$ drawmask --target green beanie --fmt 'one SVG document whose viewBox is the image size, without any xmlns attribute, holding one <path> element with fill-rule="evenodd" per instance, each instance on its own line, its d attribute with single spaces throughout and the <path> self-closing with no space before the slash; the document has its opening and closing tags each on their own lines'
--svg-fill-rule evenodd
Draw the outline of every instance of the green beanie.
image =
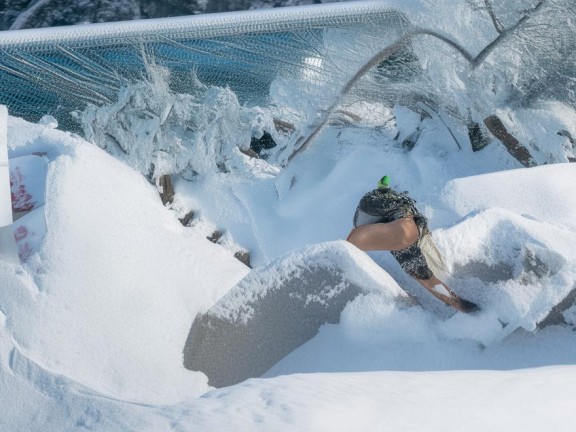
<svg viewBox="0 0 576 432">
<path fill-rule="evenodd" d="M 378 182 L 377 187 L 380 188 L 388 188 L 390 183 L 390 178 L 388 175 L 384 175 Z"/>
</svg>

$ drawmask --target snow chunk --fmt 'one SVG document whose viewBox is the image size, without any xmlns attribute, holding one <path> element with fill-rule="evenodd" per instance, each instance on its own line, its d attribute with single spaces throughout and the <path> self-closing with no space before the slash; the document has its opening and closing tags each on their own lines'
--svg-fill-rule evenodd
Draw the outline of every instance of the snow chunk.
<svg viewBox="0 0 576 432">
<path fill-rule="evenodd" d="M 541 220 L 571 229 L 576 231 L 576 195 L 573 188 L 576 183 L 576 164 L 557 164 L 528 168 L 519 169 L 454 179 L 448 182 L 441 193 L 442 201 L 459 215 L 464 216 L 472 212 L 492 207 L 497 207 L 509 210 L 533 219 Z"/>
<path fill-rule="evenodd" d="M 270 368 L 284 356 L 314 336 L 322 324 L 339 322 L 340 315 L 346 304 L 362 293 L 376 293 L 390 303 L 409 305 L 409 298 L 390 277 L 363 253 L 349 243 L 342 241 L 312 246 L 293 252 L 274 262 L 249 274 L 206 314 L 197 317 L 191 328 L 184 352 L 186 368 L 204 371 L 208 376 L 210 384 L 219 387 L 237 383 L 247 378 L 259 376 Z"/>
</svg>

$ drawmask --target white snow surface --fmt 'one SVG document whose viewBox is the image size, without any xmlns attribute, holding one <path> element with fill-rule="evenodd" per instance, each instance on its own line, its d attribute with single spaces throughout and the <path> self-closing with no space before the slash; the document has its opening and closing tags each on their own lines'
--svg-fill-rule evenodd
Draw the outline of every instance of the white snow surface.
<svg viewBox="0 0 576 432">
<path fill-rule="evenodd" d="M 398 300 L 404 299 L 409 301 L 407 295 L 390 276 L 365 254 L 359 251 L 356 247 L 345 241 L 338 241 L 312 245 L 288 253 L 268 266 L 264 266 L 251 274 L 242 284 L 244 289 L 227 298 L 223 299 L 211 309 L 211 315 L 230 319 L 234 321 L 246 322 L 253 316 L 254 312 L 250 306 L 259 299 L 267 295 L 270 289 L 276 289 L 279 281 L 292 278 L 298 280 L 303 270 L 310 269 L 311 265 L 328 269 L 334 274 L 340 274 L 343 280 L 361 287 L 366 294 L 376 293 L 381 300 L 393 303 Z M 331 291 L 325 295 L 330 298 L 338 294 L 345 284 L 341 283 L 331 287 Z M 315 295 L 313 290 L 308 296 Z"/>
<path fill-rule="evenodd" d="M 141 402 L 171 402 L 202 393 L 206 388 L 204 375 L 184 371 L 181 359 L 181 347 L 186 338 L 190 323 L 197 312 L 208 308 L 249 270 L 222 249 L 190 230 L 186 230 L 158 200 L 157 191 L 143 177 L 93 146 L 61 132 L 16 120 L 9 125 L 10 146 L 17 152 L 32 151 L 28 144 L 32 140 L 32 148 L 47 152 L 50 160 L 46 194 L 45 215 L 48 230 L 38 254 L 28 261 L 29 272 L 5 269 L 2 273 L 1 309 L 8 316 L 7 325 L 19 354 L 38 366 L 67 377 L 110 396 Z"/>
<path fill-rule="evenodd" d="M 258 125 L 271 125 L 272 114 L 265 109 L 241 107 L 231 90 L 210 88 L 199 103 L 216 109 L 218 121 L 203 123 L 203 152 L 192 152 L 177 128 L 169 131 L 181 153 L 169 153 L 163 162 L 170 168 L 191 162 L 199 176 L 177 179 L 174 205 L 163 207 L 155 188 L 137 170 L 158 156 L 138 141 L 141 159 L 120 161 L 73 134 L 60 131 L 49 117 L 35 124 L 8 117 L 9 158 L 42 152 L 49 159 L 43 211 L 46 234 L 26 263 L 17 266 L 0 259 L 0 431 L 319 431 L 401 430 L 412 431 L 572 431 L 576 420 L 576 306 L 563 312 L 566 323 L 538 329 L 537 324 L 576 287 L 576 164 L 560 163 L 574 156 L 574 149 L 558 131 L 565 130 L 574 137 L 575 111 L 552 101 L 535 108 L 497 111 L 508 129 L 532 150 L 539 167 L 525 169 L 495 140 L 480 152 L 472 152 L 464 126 L 438 117 L 424 118 L 405 107 L 384 108 L 356 103 L 354 113 L 363 119 L 355 125 L 326 127 L 309 149 L 283 168 L 274 164 L 275 149 L 268 160 L 249 158 L 233 145 Z M 346 239 L 358 200 L 385 174 L 391 175 L 393 187 L 410 192 L 427 219 L 447 268 L 443 280 L 457 293 L 479 304 L 483 312 L 473 315 L 458 314 L 437 300 L 404 273 L 388 252 L 374 252 L 354 261 L 347 270 L 370 286 L 385 286 L 391 292 L 407 291 L 421 306 L 399 307 L 376 289 L 346 305 L 338 324 L 322 326 L 318 335 L 280 361 L 262 377 L 218 390 L 209 387 L 204 374 L 183 369 L 182 349 L 196 314 L 206 311 L 251 270 L 232 256 L 240 247 L 249 251 L 255 268 L 282 261 L 287 269 L 309 248 L 323 249 L 322 243 Z M 475 53 L 495 36 L 488 16 L 478 22 L 467 2 L 389 1 L 411 15 L 412 22 L 450 33 Z M 408 153 L 398 144 L 418 128 L 422 131 L 414 149 Z M 163 103 L 173 97 L 160 86 L 148 96 Z M 189 228 L 177 221 L 192 209 L 196 215 Z M 205 238 L 217 229 L 225 233 L 219 245 Z M 277 101 L 275 116 L 290 115 Z M 228 164 L 228 173 L 215 169 L 221 161 Z M 285 89 L 298 87 L 279 82 L 274 84 Z M 131 136 L 146 130 L 143 123 Z"/>
<path fill-rule="evenodd" d="M 454 290 L 479 303 L 490 313 L 476 317 L 452 312 L 409 279 L 385 252 L 369 255 L 424 306 L 400 309 L 377 292 L 359 297 L 343 311 L 340 324 L 323 326 L 319 334 L 280 362 L 261 379 L 253 379 L 229 388 L 210 391 L 203 374 L 182 368 L 182 347 L 195 314 L 206 310 L 249 271 L 227 248 L 205 240 L 206 221 L 185 229 L 177 220 L 178 212 L 161 206 L 156 190 L 141 175 L 75 135 L 9 117 L 10 158 L 41 151 L 50 160 L 46 184 L 45 215 L 47 231 L 38 251 L 22 267 L 0 262 L 0 363 L 2 430 L 153 430 L 379 430 L 384 424 L 392 430 L 497 430 L 569 430 L 576 416 L 576 401 L 570 389 L 576 370 L 576 337 L 570 326 L 555 326 L 533 332 L 535 323 L 575 285 L 576 229 L 570 217 L 576 207 L 576 198 L 570 191 L 576 178 L 576 168 L 570 163 L 523 169 L 495 142 L 480 153 L 462 150 L 445 141 L 442 126 L 428 122 L 416 149 L 406 154 L 389 139 L 394 131 L 348 128 L 327 130 L 315 146 L 275 177 L 239 175 L 228 179 L 221 172 L 195 183 L 178 182 L 180 206 L 192 203 L 202 209 L 202 217 L 254 252 L 256 266 L 270 262 L 306 245 L 346 237 L 357 200 L 384 173 L 390 174 L 394 185 L 411 191 L 426 214 L 451 273 L 446 281 Z M 511 274 L 485 280 L 457 272 L 458 268 L 472 261 L 509 265 Z M 521 251 L 527 248 L 547 264 L 548 274 L 535 276 L 522 267 Z M 502 340 L 495 336 L 501 327 L 495 317 L 515 318 L 514 327 L 525 327 Z M 394 280 L 380 282 L 397 289 Z M 368 255 L 364 268 L 371 273 Z"/>
</svg>

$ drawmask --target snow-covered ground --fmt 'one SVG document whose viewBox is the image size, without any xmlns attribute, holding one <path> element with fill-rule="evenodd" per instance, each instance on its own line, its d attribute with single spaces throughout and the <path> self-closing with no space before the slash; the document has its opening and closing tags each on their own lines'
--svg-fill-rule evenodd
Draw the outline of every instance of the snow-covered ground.
<svg viewBox="0 0 576 432">
<path fill-rule="evenodd" d="M 201 182 L 178 182 L 179 206 L 201 211 L 197 224 L 186 229 L 177 219 L 178 211 L 163 207 L 154 188 L 141 175 L 75 135 L 53 129 L 50 123 L 34 124 L 10 117 L 8 133 L 10 158 L 40 151 L 49 159 L 44 213 L 47 232 L 38 250 L 21 266 L 0 261 L 0 363 L 2 430 L 52 431 L 92 429 L 105 431 L 148 430 L 487 430 L 570 430 L 576 415 L 576 400 L 571 390 L 576 372 L 576 335 L 573 331 L 574 313 L 564 313 L 568 324 L 532 331 L 535 323 L 575 285 L 576 228 L 574 224 L 576 164 L 560 164 L 521 169 L 496 140 L 479 153 L 455 147 L 439 124 L 429 121 L 416 148 L 408 154 L 390 138 L 397 131 L 350 127 L 327 129 L 317 143 L 276 176 L 265 174 L 251 177 L 215 174 Z M 370 255 L 424 306 L 401 311 L 377 295 L 360 296 L 343 311 L 340 324 L 323 326 L 318 336 L 291 354 L 264 375 L 229 388 L 210 390 L 203 374 L 183 369 L 182 348 L 194 315 L 207 309 L 249 271 L 228 249 L 204 239 L 208 224 L 225 230 L 235 242 L 252 251 L 255 265 L 270 262 L 303 245 L 346 238 L 357 199 L 384 173 L 390 174 L 394 185 L 411 191 L 426 214 L 451 272 L 446 278 L 456 291 L 524 327 L 502 340 L 493 340 L 493 323 L 451 311 L 409 280 L 386 252 Z M 546 274 L 530 274 L 522 264 L 523 252 L 529 249 L 545 263 Z M 485 265 L 484 272 L 465 272 L 471 261 Z"/>
<path fill-rule="evenodd" d="M 18 264 L 0 258 L 0 431 L 327 431 L 573 431 L 576 418 L 576 305 L 565 305 L 552 325 L 539 326 L 553 308 L 576 288 L 576 163 L 561 163 L 576 155 L 567 137 L 576 136 L 576 111 L 559 102 L 543 102 L 528 108 L 494 108 L 510 132 L 529 147 L 538 166 L 526 169 L 495 139 L 479 152 L 472 152 L 465 125 L 446 115 L 423 116 L 408 108 L 361 100 L 346 107 L 355 120 L 352 124 L 327 126 L 306 151 L 283 167 L 287 155 L 277 148 L 270 150 L 268 159 L 252 158 L 239 150 L 252 137 L 267 129 L 282 147 L 292 139 L 273 129 L 273 117 L 300 125 L 299 100 L 306 97 L 288 77 L 272 85 L 273 107 L 245 107 L 230 89 L 200 86 L 196 95 L 174 95 L 167 86 L 166 71 L 151 69 L 156 78 L 122 90 L 142 106 L 128 106 L 128 96 L 109 106 L 89 108 L 81 114 L 87 136 L 101 145 L 110 132 L 121 132 L 126 139 L 116 158 L 73 133 L 61 131 L 49 116 L 35 124 L 9 116 L 7 127 L 9 159 L 38 154 L 47 170 L 41 179 L 42 206 L 18 221 L 36 235 Z M 252 266 L 261 269 L 280 261 L 289 270 L 292 258 L 303 261 L 309 245 L 340 241 L 339 249 L 350 230 L 357 201 L 386 173 L 394 187 L 409 191 L 426 217 L 447 268 L 442 277 L 456 292 L 482 306 L 482 313 L 466 315 L 446 307 L 405 274 L 388 252 L 357 253 L 353 263 L 365 270 L 353 273 L 372 288 L 346 305 L 337 324 L 324 324 L 317 335 L 273 366 L 263 375 L 220 390 L 209 387 L 206 375 L 183 368 L 183 351 L 193 318 L 209 309 L 252 270 L 234 257 L 235 251 L 249 251 Z M 493 38 L 492 23 L 486 14 L 478 21 L 466 2 L 454 7 L 452 2 L 413 1 L 389 2 L 409 14 L 414 23 L 443 31 L 464 42 L 475 53 Z M 174 172 L 176 196 L 173 204 L 162 206 L 157 187 L 147 180 L 152 162 L 158 174 Z M 170 108 L 164 131 L 138 114 L 147 102 Z M 441 55 L 426 60 L 430 71 L 438 71 L 437 84 L 455 77 Z M 379 287 L 393 293 L 407 291 L 420 305 L 399 308 L 393 296 L 379 294 Z M 134 130 L 120 130 L 119 113 L 136 121 Z M 400 142 L 420 129 L 415 147 L 409 152 Z M 187 227 L 177 220 L 192 211 L 195 216 Z M 456 98 L 466 83 L 449 82 Z M 217 245 L 207 240 L 216 230 L 223 234 Z"/>
</svg>

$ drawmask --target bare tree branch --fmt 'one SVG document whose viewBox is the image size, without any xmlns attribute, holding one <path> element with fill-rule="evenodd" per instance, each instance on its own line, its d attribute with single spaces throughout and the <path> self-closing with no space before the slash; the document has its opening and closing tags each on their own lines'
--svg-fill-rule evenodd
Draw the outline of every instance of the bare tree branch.
<svg viewBox="0 0 576 432">
<path fill-rule="evenodd" d="M 379 52 L 360 68 L 352 78 L 345 85 L 336 101 L 329 107 L 320 124 L 316 126 L 309 136 L 303 142 L 288 158 L 288 163 L 297 155 L 305 150 L 326 125 L 330 116 L 340 104 L 342 100 L 362 76 L 375 66 L 386 60 L 401 50 L 407 47 L 414 37 L 420 35 L 430 35 L 448 44 L 458 51 L 469 63 L 473 64 L 474 58 L 468 51 L 456 42 L 444 35 L 428 29 L 415 28 L 414 30 L 408 32 L 395 42 Z"/>
<path fill-rule="evenodd" d="M 18 30 L 23 28 L 27 23 L 30 19 L 34 17 L 37 11 L 41 9 L 48 4 L 52 0 L 38 0 L 32 2 L 28 9 L 23 12 L 19 14 L 15 21 L 11 24 L 10 30 Z"/>
<path fill-rule="evenodd" d="M 407 32 L 395 42 L 379 52 L 360 68 L 352 78 L 346 83 L 337 99 L 326 111 L 322 121 L 312 131 L 299 147 L 294 150 L 292 154 L 288 157 L 288 163 L 297 155 L 305 150 L 309 145 L 322 130 L 328 122 L 329 118 L 340 104 L 342 100 L 348 93 L 360 78 L 375 66 L 386 60 L 401 50 L 407 47 L 416 36 L 427 35 L 435 38 L 449 45 L 462 55 L 468 62 L 472 70 L 476 69 L 490 54 L 499 45 L 514 34 L 519 27 L 534 14 L 539 11 L 547 0 L 540 0 L 532 9 L 526 10 L 522 18 L 513 26 L 500 32 L 497 38 L 490 43 L 482 50 L 475 57 L 457 42 L 446 36 L 432 30 L 415 27 L 413 30 Z"/>
<path fill-rule="evenodd" d="M 495 48 L 497 46 L 505 40 L 509 38 L 522 24 L 539 10 L 545 4 L 546 0 L 539 0 L 535 7 L 529 10 L 525 11 L 523 16 L 516 24 L 511 27 L 507 29 L 502 30 L 496 39 L 495 39 L 482 50 L 480 52 L 472 62 L 472 69 L 477 68 L 490 54 Z"/>
<path fill-rule="evenodd" d="M 491 2 L 490 4 L 490 0 L 484 0 L 485 7 L 498 33 L 502 33 L 504 31 L 504 27 L 496 15 L 493 8 Z"/>
</svg>

